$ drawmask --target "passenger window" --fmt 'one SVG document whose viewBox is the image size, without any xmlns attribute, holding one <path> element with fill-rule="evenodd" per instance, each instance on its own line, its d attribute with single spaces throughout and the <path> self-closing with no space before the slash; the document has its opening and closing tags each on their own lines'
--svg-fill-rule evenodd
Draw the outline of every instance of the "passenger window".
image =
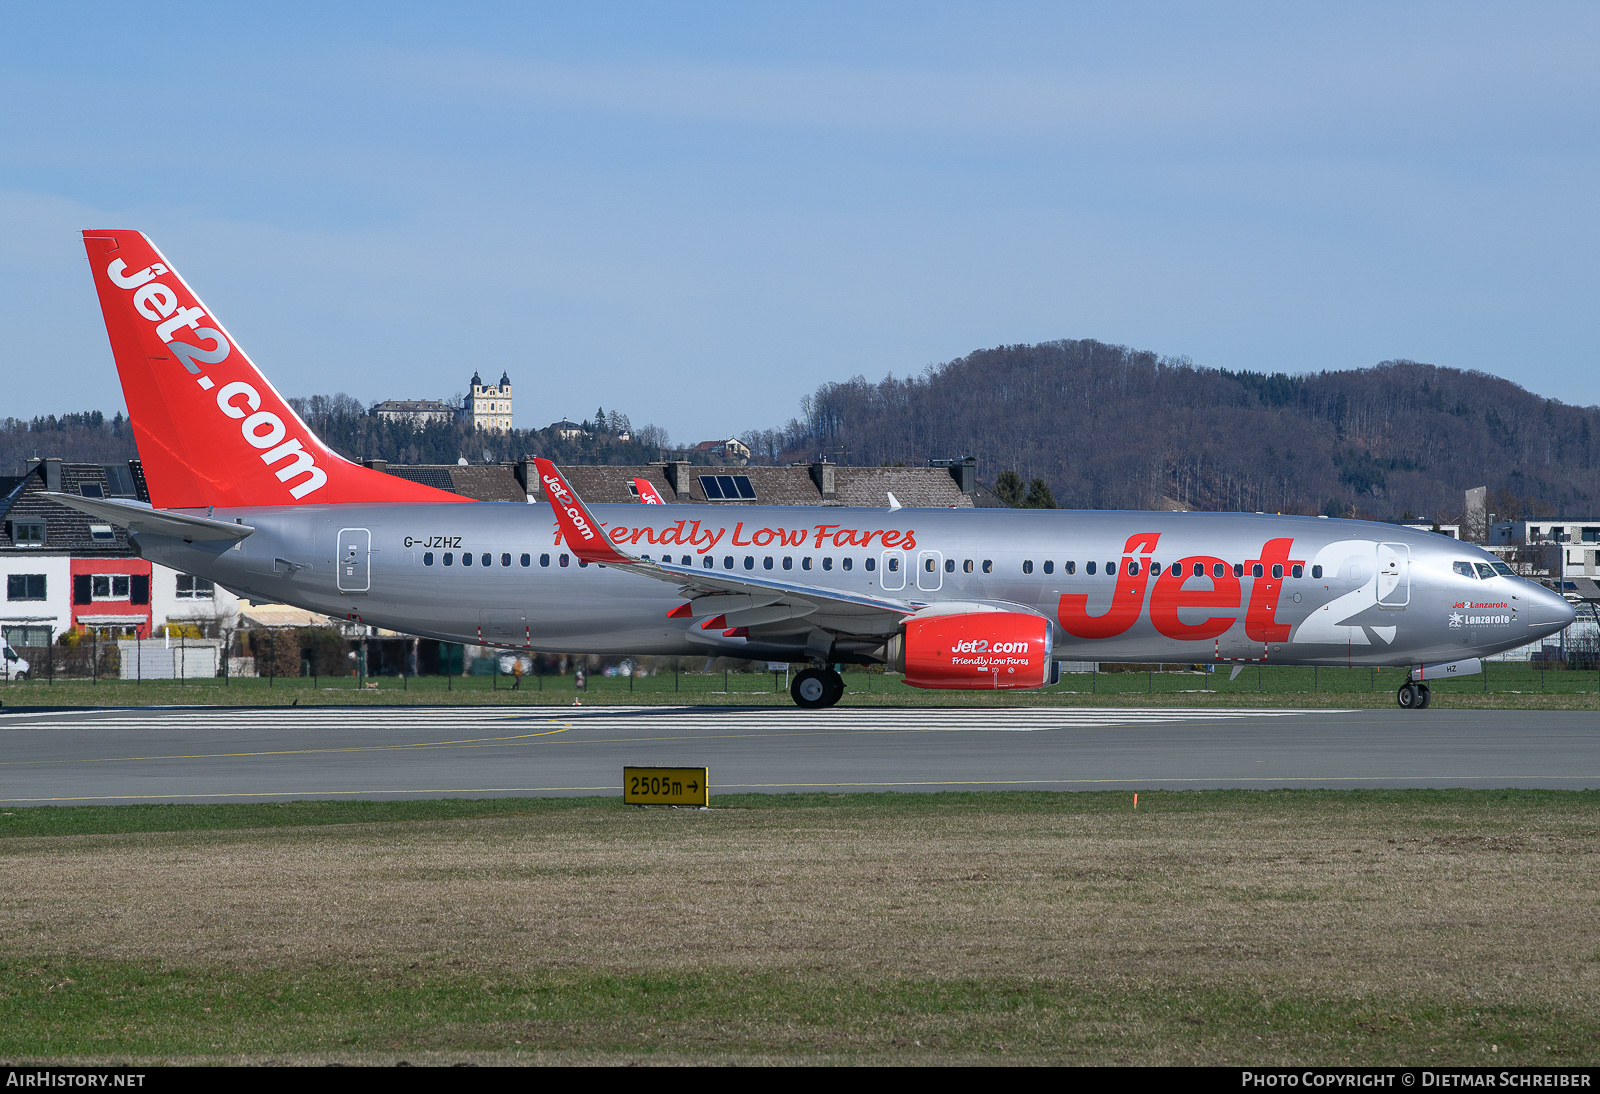
<svg viewBox="0 0 1600 1094">
<path fill-rule="evenodd" d="M 492 558 L 490 554 L 486 552 L 481 555 L 480 561 L 483 566 L 487 567 L 492 565 Z M 509 566 L 509 555 L 505 556 L 505 564 Z"/>
<path fill-rule="evenodd" d="M 1033 564 L 1032 560 L 1025 560 L 1022 564 L 1022 572 L 1025 574 L 1031 574 L 1033 571 Z"/>
<path fill-rule="evenodd" d="M 1086 564 L 1086 575 L 1092 576 L 1097 573 L 1097 563 L 1094 561 L 1088 561 Z"/>
<path fill-rule="evenodd" d="M 1272 576 L 1276 579 L 1282 579 L 1284 572 L 1281 564 L 1275 564 L 1272 568 Z"/>
<path fill-rule="evenodd" d="M 1070 560 L 1063 563 L 1063 572 L 1068 575 L 1071 575 L 1075 573 L 1075 561 L 1070 561 Z"/>
<path fill-rule="evenodd" d="M 853 557 L 846 557 L 842 559 L 842 566 L 844 570 L 849 571 L 853 569 Z"/>
<path fill-rule="evenodd" d="M 793 570 L 793 560 L 792 556 L 785 556 L 782 561 L 782 568 L 785 570 Z"/>
<path fill-rule="evenodd" d="M 1259 578 L 1263 576 L 1263 566 L 1259 563 L 1252 566 L 1252 577 Z"/>
<path fill-rule="evenodd" d="M 1303 566 L 1299 565 L 1292 566 L 1291 576 L 1297 579 L 1303 577 Z"/>
<path fill-rule="evenodd" d="M 736 564 L 733 556 L 725 556 L 724 561 L 724 570 L 732 570 Z"/>
<path fill-rule="evenodd" d="M 1454 572 L 1459 575 L 1470 578 L 1475 578 L 1474 568 L 1470 562 L 1460 561 L 1455 561 L 1452 565 Z"/>
<path fill-rule="evenodd" d="M 1244 574 L 1244 568 L 1242 564 L 1233 564 L 1233 573 L 1235 577 L 1242 577 Z"/>
<path fill-rule="evenodd" d="M 1137 576 L 1140 569 L 1139 563 L 1135 561 L 1129 560 L 1127 567 L 1127 573 L 1131 576 Z"/>
<path fill-rule="evenodd" d="M 445 552 L 442 557 L 443 565 L 448 567 L 453 565 L 454 559 L 452 552 Z"/>
<path fill-rule="evenodd" d="M 473 555 L 469 552 L 463 552 L 461 560 L 461 564 L 464 566 L 471 566 L 473 563 Z"/>
<path fill-rule="evenodd" d="M 822 561 L 822 567 L 824 571 L 831 571 L 833 563 L 831 556 L 825 556 Z"/>
<path fill-rule="evenodd" d="M 501 557 L 501 564 L 503 567 L 507 567 L 511 566 L 511 555 L 508 553 L 503 553 Z"/>
<path fill-rule="evenodd" d="M 708 554 L 708 555 L 703 556 L 703 566 L 707 569 L 714 569 L 714 558 Z"/>
<path fill-rule="evenodd" d="M 986 574 L 991 573 L 993 565 L 992 560 L 984 560 L 982 564 L 982 572 Z"/>
<path fill-rule="evenodd" d="M 944 567 L 946 573 L 953 573 L 955 569 L 955 560 L 952 558 L 946 560 Z"/>
<path fill-rule="evenodd" d="M 432 552 L 425 552 L 423 557 L 424 565 L 427 566 L 434 566 L 434 556 Z"/>
<path fill-rule="evenodd" d="M 744 568 L 748 571 L 754 569 L 755 560 L 753 556 L 746 556 L 744 560 Z"/>
<path fill-rule="evenodd" d="M 580 558 L 578 562 L 579 568 L 587 568 L 589 564 L 587 560 L 584 560 Z"/>
<path fill-rule="evenodd" d="M 869 557 L 865 559 L 864 565 L 866 570 L 870 572 L 875 570 L 876 564 L 875 558 L 869 556 Z"/>
<path fill-rule="evenodd" d="M 813 559 L 809 556 L 805 556 L 802 560 L 802 570 L 810 571 L 813 567 Z"/>
<path fill-rule="evenodd" d="M 1323 576 L 1323 567 L 1319 565 L 1314 565 L 1312 568 L 1312 578 L 1320 580 Z"/>
<path fill-rule="evenodd" d="M 773 559 L 770 555 L 763 558 L 763 568 L 770 571 L 774 566 Z"/>
<path fill-rule="evenodd" d="M 548 567 L 550 564 L 550 556 L 547 552 L 540 555 L 540 563 L 541 567 Z"/>
<path fill-rule="evenodd" d="M 531 563 L 531 558 L 530 554 L 524 553 L 520 557 L 520 565 L 524 568 L 530 567 Z"/>
<path fill-rule="evenodd" d="M 963 573 L 970 574 L 974 572 L 974 561 L 970 559 L 966 559 L 963 563 Z"/>
<path fill-rule="evenodd" d="M 1104 571 L 1107 576 L 1111 576 L 1115 574 L 1117 570 L 1116 562 L 1112 561 L 1109 561 L 1105 564 Z"/>
<path fill-rule="evenodd" d="M 1043 561 L 1043 571 L 1045 574 L 1049 574 L 1053 573 L 1054 567 L 1054 563 L 1050 560 Z"/>
<path fill-rule="evenodd" d="M 686 566 L 692 566 L 692 557 L 688 555 L 681 556 L 681 565 Z"/>
<path fill-rule="evenodd" d="M 569 556 L 564 553 L 559 556 L 558 560 L 560 568 L 565 568 L 569 566 Z"/>
<path fill-rule="evenodd" d="M 1200 563 L 1193 564 L 1192 576 L 1199 577 L 1204 577 L 1204 565 Z M 1219 568 L 1219 577 L 1220 575 L 1220 566 Z"/>
<path fill-rule="evenodd" d="M 1487 580 L 1495 576 L 1493 567 L 1488 564 L 1479 562 L 1481 563 L 1476 563 L 1479 578 Z"/>
<path fill-rule="evenodd" d="M 891 556 L 888 561 L 888 570 L 891 572 L 898 572 L 900 568 L 900 561 L 898 557 Z"/>
<path fill-rule="evenodd" d="M 1226 575 L 1226 564 L 1220 563 L 1214 563 L 1212 569 L 1213 577 L 1220 578 Z"/>
</svg>

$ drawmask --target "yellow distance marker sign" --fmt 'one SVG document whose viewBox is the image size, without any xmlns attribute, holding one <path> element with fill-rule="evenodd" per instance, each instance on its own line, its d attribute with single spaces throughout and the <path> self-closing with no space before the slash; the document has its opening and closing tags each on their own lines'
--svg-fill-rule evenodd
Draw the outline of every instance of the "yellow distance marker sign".
<svg viewBox="0 0 1600 1094">
<path fill-rule="evenodd" d="M 656 804 L 702 806 L 709 806 L 708 768 L 700 767 L 669 768 L 659 767 L 624 767 L 624 804 L 647 805 Z"/>
</svg>

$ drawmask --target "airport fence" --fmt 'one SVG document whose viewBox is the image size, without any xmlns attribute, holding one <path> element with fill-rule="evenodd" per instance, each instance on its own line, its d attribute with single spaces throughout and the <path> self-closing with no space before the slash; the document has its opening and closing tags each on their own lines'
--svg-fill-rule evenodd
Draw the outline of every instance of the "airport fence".
<svg viewBox="0 0 1600 1094">
<path fill-rule="evenodd" d="M 75 664 L 82 675 L 71 677 L 60 671 L 10 686 L 30 689 L 119 687 L 118 702 L 127 702 L 138 688 L 175 688 L 199 702 L 247 701 L 250 694 L 271 689 L 275 694 L 303 693 L 320 701 L 337 701 L 337 694 L 415 692 L 418 701 L 436 702 L 451 694 L 504 693 L 507 700 L 519 693 L 534 701 L 570 701 L 670 703 L 786 696 L 792 672 L 730 663 L 707 671 L 702 660 L 657 658 L 658 666 L 610 676 L 601 671 L 578 673 L 446 673 L 427 675 L 302 675 L 214 676 L 153 680 L 122 677 L 115 667 L 94 674 Z M 1310 668 L 1246 664 L 1236 676 L 1227 665 L 1101 665 L 1083 671 L 1063 673 L 1060 683 L 1034 691 L 1003 694 L 1047 702 L 1052 695 L 1070 703 L 1086 697 L 1150 697 L 1261 696 L 1390 696 L 1406 680 L 1405 668 Z M 1600 695 L 1600 669 L 1578 662 L 1487 662 L 1483 674 L 1429 681 L 1436 695 L 1476 693 L 1486 695 Z M 848 696 L 872 696 L 914 703 L 942 695 L 947 702 L 965 696 L 980 702 L 983 692 L 932 692 L 907 686 L 899 674 L 848 665 L 843 672 Z"/>
</svg>

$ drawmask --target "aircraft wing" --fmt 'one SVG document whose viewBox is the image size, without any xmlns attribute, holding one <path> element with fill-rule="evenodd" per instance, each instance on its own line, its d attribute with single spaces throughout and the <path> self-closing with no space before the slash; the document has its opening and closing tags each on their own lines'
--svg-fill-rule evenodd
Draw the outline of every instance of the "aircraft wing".
<svg viewBox="0 0 1600 1094">
<path fill-rule="evenodd" d="M 755 641 L 785 637 L 788 642 L 815 629 L 837 638 L 855 637 L 878 642 L 897 631 L 905 618 L 928 605 L 926 601 L 854 593 L 729 571 L 718 571 L 641 558 L 619 549 L 605 537 L 597 521 L 550 460 L 534 460 L 566 543 L 581 561 L 601 564 L 675 585 L 688 602 L 672 613 L 672 617 L 703 620 L 698 629 L 728 637 L 745 637 Z"/>
<path fill-rule="evenodd" d="M 44 490 L 40 495 L 58 503 L 133 531 L 164 535 L 191 541 L 212 541 L 243 540 L 255 531 L 254 526 L 228 522 L 177 511 L 156 509 L 143 503 L 109 498 L 100 499 Z"/>
</svg>

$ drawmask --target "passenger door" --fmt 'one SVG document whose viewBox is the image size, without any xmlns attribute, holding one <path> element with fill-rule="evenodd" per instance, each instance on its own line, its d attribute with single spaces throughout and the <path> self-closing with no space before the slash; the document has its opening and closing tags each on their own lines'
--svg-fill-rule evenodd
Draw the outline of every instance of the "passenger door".
<svg viewBox="0 0 1600 1094">
<path fill-rule="evenodd" d="M 1409 602 L 1409 574 L 1410 558 L 1408 545 L 1395 543 L 1379 543 L 1377 551 L 1377 603 L 1381 609 L 1395 611 L 1405 610 Z"/>
<path fill-rule="evenodd" d="M 365 528 L 344 528 L 339 531 L 336 547 L 337 589 L 343 594 L 352 595 L 367 594 L 370 590 L 371 531 Z"/>
</svg>

